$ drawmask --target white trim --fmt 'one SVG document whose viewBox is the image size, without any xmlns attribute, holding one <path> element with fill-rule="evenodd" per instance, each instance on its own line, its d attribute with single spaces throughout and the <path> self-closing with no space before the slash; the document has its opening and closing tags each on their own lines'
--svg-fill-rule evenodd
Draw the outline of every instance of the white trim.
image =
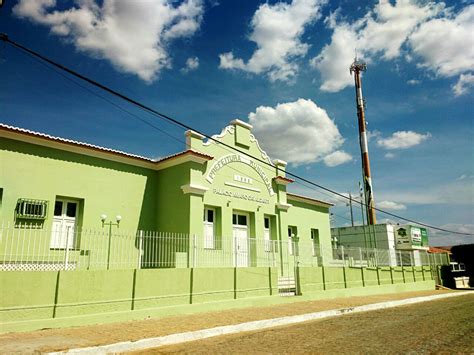
<svg viewBox="0 0 474 355">
<path fill-rule="evenodd" d="M 222 130 L 220 134 L 212 136 L 212 139 L 209 139 L 205 142 L 203 142 L 203 146 L 207 146 L 211 144 L 212 143 L 217 143 L 214 141 L 221 141 L 222 138 L 228 134 L 234 135 L 235 131 L 235 127 L 234 125 L 230 125 L 228 126 L 227 126 Z M 267 161 L 270 165 L 274 166 L 273 162 L 271 160 L 268 155 L 260 146 L 254 135 L 250 133 L 250 142 L 255 144 L 260 152 L 263 160 Z M 245 124 L 247 124 L 245 122 L 238 120 L 239 121 Z M 233 120 L 231 123 L 234 122 Z"/>
<path fill-rule="evenodd" d="M 326 318 L 340 316 L 351 313 L 357 313 L 392 308 L 405 305 L 421 303 L 441 299 L 470 295 L 474 295 L 473 291 L 460 291 L 444 294 L 418 297 L 399 300 L 376 303 L 353 307 L 342 308 L 323 311 L 283 317 L 253 321 L 198 330 L 174 334 L 151 338 L 147 338 L 134 341 L 127 341 L 105 345 L 71 349 L 66 351 L 54 352 L 50 352 L 49 355 L 59 355 L 67 353 L 72 354 L 103 354 L 127 352 L 145 350 L 159 347 L 167 345 L 172 345 L 219 336 L 259 330 L 268 329 L 280 326 L 291 325 Z"/>
<path fill-rule="evenodd" d="M 225 185 L 239 188 L 251 191 L 260 192 L 261 192 L 261 190 L 257 188 L 250 187 L 244 186 L 237 184 L 229 182 L 225 182 Z"/>
<path fill-rule="evenodd" d="M 250 130 L 253 129 L 253 126 L 250 124 L 246 122 L 242 121 L 238 119 L 235 119 L 231 121 L 231 124 L 236 125 L 238 125 L 242 127 L 246 128 Z"/>
<path fill-rule="evenodd" d="M 281 210 L 287 211 L 291 206 L 292 208 L 292 205 L 290 204 L 288 204 L 277 202 L 276 205 L 277 208 Z"/>
<path fill-rule="evenodd" d="M 183 163 L 190 162 L 195 162 L 201 164 L 202 164 L 206 163 L 210 159 L 198 156 L 197 156 L 191 153 L 187 153 L 180 156 L 172 157 L 162 162 L 155 163 L 154 167 L 153 165 L 154 170 L 161 170 L 178 165 Z"/>
<path fill-rule="evenodd" d="M 277 166 L 281 166 L 285 167 L 287 166 L 287 162 L 279 159 L 274 159 L 273 162 L 274 165 Z"/>
<path fill-rule="evenodd" d="M 310 198 L 306 198 L 302 196 L 300 196 L 292 195 L 288 193 L 287 196 L 287 200 L 291 200 L 293 201 L 300 202 L 312 205 L 328 208 L 332 206 L 332 204 L 326 203 L 322 201 L 320 202 Z"/>
<path fill-rule="evenodd" d="M 184 194 L 190 194 L 204 195 L 209 189 L 210 188 L 194 185 L 188 184 L 186 185 L 182 185 L 181 188 Z"/>
<path fill-rule="evenodd" d="M 220 141 L 225 135 L 230 134 L 234 134 L 235 130 L 235 127 L 232 125 L 228 125 L 230 126 L 227 126 L 222 130 L 220 134 L 214 135 L 211 138 L 213 139 L 209 139 L 205 142 L 203 142 L 203 145 L 206 146 L 211 144 L 212 143 L 217 143 L 214 141 Z"/>
<path fill-rule="evenodd" d="M 191 147 L 191 138 L 195 138 L 201 140 L 202 140 L 206 137 L 205 136 L 199 133 L 192 130 L 187 130 L 185 133 L 186 141 L 186 145 L 187 149 L 190 149 Z"/>
<path fill-rule="evenodd" d="M 250 141 L 251 143 L 255 143 L 261 154 L 263 160 L 267 161 L 270 165 L 274 166 L 273 162 L 272 161 L 268 155 L 260 146 L 258 141 L 253 134 L 250 134 Z"/>
</svg>

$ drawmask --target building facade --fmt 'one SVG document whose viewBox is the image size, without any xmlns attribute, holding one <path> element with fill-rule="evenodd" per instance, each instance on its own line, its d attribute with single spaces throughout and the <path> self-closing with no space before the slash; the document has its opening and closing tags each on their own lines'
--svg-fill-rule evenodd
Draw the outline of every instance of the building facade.
<svg viewBox="0 0 474 355">
<path fill-rule="evenodd" d="M 108 247 L 95 250 L 92 242 L 87 242 L 85 232 L 76 232 L 90 228 L 99 230 L 119 224 L 122 231 L 159 231 L 165 233 L 177 233 L 187 239 L 178 247 L 173 247 L 170 267 L 189 261 L 191 244 L 199 246 L 200 253 L 209 254 L 208 261 L 220 250 L 229 250 L 227 264 L 240 267 L 257 266 L 257 261 L 271 254 L 274 259 L 290 258 L 296 254 L 310 258 L 312 263 L 318 263 L 317 248 L 331 246 L 329 218 L 329 203 L 289 193 L 286 187 L 294 181 L 285 176 L 286 163 L 280 160 L 272 160 L 261 148 L 251 132 L 252 126 L 239 120 L 235 120 L 218 135 L 209 140 L 193 131 L 186 132 L 186 151 L 158 160 L 134 155 L 5 125 L 0 125 L 1 166 L 0 185 L 0 218 L 4 224 L 12 224 L 16 231 L 31 225 L 45 233 L 32 246 L 27 233 L 16 233 L 14 239 L 2 239 L 3 260 L 14 251 L 17 259 L 21 259 L 25 244 L 44 253 L 62 255 L 65 250 L 78 260 L 102 253 L 104 258 L 108 248 L 108 263 L 118 256 L 109 250 L 115 241 L 109 238 Z M 140 240 L 130 239 L 129 244 L 121 247 L 136 251 L 142 262 L 152 254 L 155 259 L 170 245 L 158 240 L 140 245 Z M 309 246 L 300 251 L 299 244 Z"/>
</svg>

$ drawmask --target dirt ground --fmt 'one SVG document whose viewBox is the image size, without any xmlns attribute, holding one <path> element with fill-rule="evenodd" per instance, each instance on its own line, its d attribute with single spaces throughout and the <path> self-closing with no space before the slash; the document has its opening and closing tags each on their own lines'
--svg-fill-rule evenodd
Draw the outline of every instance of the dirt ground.
<svg viewBox="0 0 474 355">
<path fill-rule="evenodd" d="M 56 351 L 84 347 L 93 346 L 160 336 L 183 332 L 264 319 L 315 312 L 324 310 L 348 307 L 393 300 L 444 293 L 454 291 L 446 291 L 439 290 L 433 291 L 414 292 L 384 295 L 334 299 L 330 300 L 288 303 L 280 305 L 246 308 L 215 312 L 201 313 L 118 323 L 58 329 L 47 329 L 38 331 L 22 333 L 10 333 L 0 335 L 0 353 L 26 353 Z"/>
<path fill-rule="evenodd" d="M 377 311 L 342 316 L 325 320 L 313 321 L 291 326 L 280 327 L 269 330 L 225 336 L 154 349 L 145 351 L 149 354 L 172 354 L 176 353 L 193 354 L 225 354 L 230 352 L 234 354 L 302 354 L 306 353 L 317 354 L 392 354 L 474 354 L 474 297 L 469 295 L 447 299 Z M 145 354 L 137 352 L 133 354 Z"/>
</svg>

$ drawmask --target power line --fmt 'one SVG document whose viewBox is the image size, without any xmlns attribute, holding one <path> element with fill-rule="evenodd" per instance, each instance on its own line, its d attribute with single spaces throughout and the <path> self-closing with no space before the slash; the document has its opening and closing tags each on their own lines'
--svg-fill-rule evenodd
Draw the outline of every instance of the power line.
<svg viewBox="0 0 474 355">
<path fill-rule="evenodd" d="M 90 94 L 100 99 L 113 106 L 119 110 L 128 114 L 137 119 L 143 123 L 180 143 L 186 144 L 186 141 L 181 138 L 167 132 L 144 119 L 102 95 L 90 89 L 84 85 L 70 77 L 64 74 L 57 69 L 40 60 L 28 52 L 27 54 L 31 59 L 50 70 L 51 70 L 65 79 L 81 88 Z M 297 180 L 295 182 L 300 185 L 313 190 L 331 198 L 334 196 L 326 192 L 322 192 Z M 332 211 L 331 216 L 337 217 L 348 221 L 352 221 L 351 219 L 333 212 Z M 243 173 L 242 171 L 234 167 L 228 166 L 232 170 L 239 173 Z M 259 181 L 255 181 L 263 186 L 266 186 L 265 183 Z M 224 147 L 223 147 L 228 153 L 233 151 Z M 339 202 L 343 200 L 338 198 Z M 15 46 L 14 49 L 19 50 Z"/>
<path fill-rule="evenodd" d="M 231 146 L 212 137 L 180 121 L 160 112 L 137 101 L 96 81 L 74 71 L 14 41 L 10 40 L 6 34 L 0 33 L 0 40 L 1 40 L 54 66 L 86 82 L 124 100 L 129 103 L 140 108 L 149 113 L 187 130 L 191 130 L 196 132 L 220 145 L 224 146 L 268 166 L 275 167 L 268 162 L 239 149 Z M 374 207 L 375 210 L 398 219 L 417 224 L 428 228 L 454 234 L 463 235 L 474 236 L 472 233 L 465 233 L 449 230 L 431 225 L 408 218 Z M 307 179 L 289 171 L 286 171 L 286 174 L 296 179 L 298 179 L 313 186 L 348 200 L 350 199 L 343 194 Z"/>
</svg>

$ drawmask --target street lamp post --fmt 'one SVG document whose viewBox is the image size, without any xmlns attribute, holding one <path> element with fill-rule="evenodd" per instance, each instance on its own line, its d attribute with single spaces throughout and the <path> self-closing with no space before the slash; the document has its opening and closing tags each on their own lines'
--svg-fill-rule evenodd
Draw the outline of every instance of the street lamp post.
<svg viewBox="0 0 474 355">
<path fill-rule="evenodd" d="M 107 226 L 109 226 L 108 237 L 108 245 L 107 264 L 107 270 L 109 270 L 110 262 L 111 242 L 112 230 L 112 226 L 117 226 L 118 229 L 122 217 L 119 215 L 116 216 L 116 223 L 112 222 L 106 222 L 107 216 L 108 215 L 102 214 L 100 218 L 101 218 L 102 223 L 102 227 Z"/>
</svg>

